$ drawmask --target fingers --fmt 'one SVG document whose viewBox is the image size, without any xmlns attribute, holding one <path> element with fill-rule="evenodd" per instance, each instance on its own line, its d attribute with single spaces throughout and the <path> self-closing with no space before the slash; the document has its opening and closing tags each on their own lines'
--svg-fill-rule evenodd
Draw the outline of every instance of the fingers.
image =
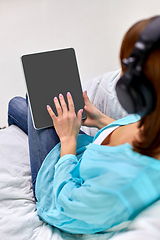
<svg viewBox="0 0 160 240">
<path fill-rule="evenodd" d="M 54 113 L 49 105 L 47 105 L 47 109 L 49 114 L 53 120 L 56 118 L 55 114 Z"/>
<path fill-rule="evenodd" d="M 65 100 L 62 94 L 59 94 L 59 98 L 61 106 L 61 109 L 64 114 L 66 114 L 68 110 L 67 107 Z"/>
<path fill-rule="evenodd" d="M 54 98 L 54 102 L 57 112 L 57 113 L 59 116 L 62 115 L 62 110 L 61 106 L 57 97 Z"/>
<path fill-rule="evenodd" d="M 67 96 L 68 103 L 68 107 L 67 109 L 67 105 L 64 98 L 62 94 L 59 94 L 59 101 L 57 97 L 54 97 L 54 102 L 58 116 L 62 116 L 63 114 L 67 114 L 68 110 L 69 107 L 69 111 L 73 113 L 74 111 L 75 113 L 75 110 L 73 100 L 71 95 L 68 91 Z M 47 105 L 47 109 L 51 117 L 54 116 L 52 117 L 56 117 L 56 116 L 49 105 Z"/>
<path fill-rule="evenodd" d="M 59 94 L 59 101 L 58 100 L 56 96 L 54 99 L 54 101 L 58 115 L 62 114 L 62 112 L 65 113 L 67 113 L 68 110 L 67 105 L 64 98 L 62 94 Z M 75 110 L 73 100 L 71 95 L 68 91 L 67 96 L 69 111 L 74 112 Z M 60 104 L 59 102 L 60 101 Z"/>
<path fill-rule="evenodd" d="M 68 110 L 67 107 L 65 100 L 62 94 L 59 94 L 59 101 L 57 97 L 54 98 L 54 102 L 58 116 L 61 116 L 62 114 L 66 114 Z"/>
<path fill-rule="evenodd" d="M 80 109 L 77 114 L 77 119 L 80 126 L 82 122 L 82 117 L 83 109 Z"/>
<path fill-rule="evenodd" d="M 58 116 L 62 116 L 63 112 L 62 114 L 62 109 L 57 97 L 54 97 L 54 102 Z M 55 114 L 49 105 L 47 105 L 47 110 L 49 114 L 53 121 L 56 119 L 56 115 Z M 62 98 L 62 96 L 59 97 Z M 63 103 L 63 100 L 62 101 Z"/>
<path fill-rule="evenodd" d="M 90 104 L 90 100 L 87 94 L 87 91 L 84 91 L 83 94 L 83 96 L 85 104 L 86 106 L 89 102 Z"/>
<path fill-rule="evenodd" d="M 73 100 L 71 95 L 69 91 L 67 94 L 67 98 L 68 102 L 69 111 L 74 112 L 75 112 L 75 110 Z"/>
</svg>

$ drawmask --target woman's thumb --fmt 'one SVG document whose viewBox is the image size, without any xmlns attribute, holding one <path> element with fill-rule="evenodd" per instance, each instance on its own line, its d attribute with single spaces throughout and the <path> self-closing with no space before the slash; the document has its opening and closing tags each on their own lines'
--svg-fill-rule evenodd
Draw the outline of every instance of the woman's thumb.
<svg viewBox="0 0 160 240">
<path fill-rule="evenodd" d="M 82 117 L 83 109 L 80 109 L 77 114 L 77 118 L 79 125 L 81 125 Z"/>
<path fill-rule="evenodd" d="M 83 96 L 85 104 L 89 103 L 90 101 L 88 95 L 87 96 L 87 91 L 84 91 L 83 94 Z"/>
</svg>

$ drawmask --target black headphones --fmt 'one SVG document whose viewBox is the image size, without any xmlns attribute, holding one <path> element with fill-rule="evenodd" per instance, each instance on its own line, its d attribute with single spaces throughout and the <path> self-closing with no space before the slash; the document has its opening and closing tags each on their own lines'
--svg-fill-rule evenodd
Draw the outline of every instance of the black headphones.
<svg viewBox="0 0 160 240">
<path fill-rule="evenodd" d="M 129 113 L 136 113 L 142 116 L 146 116 L 154 110 L 156 103 L 156 98 L 155 91 L 151 83 L 143 73 L 143 66 L 148 57 L 151 52 L 160 46 L 160 15 L 151 21 L 141 33 L 137 42 L 135 43 L 134 48 L 129 58 L 121 60 L 123 65 L 127 68 L 123 75 L 119 80 L 116 85 L 116 90 L 119 101 L 124 109 Z"/>
</svg>

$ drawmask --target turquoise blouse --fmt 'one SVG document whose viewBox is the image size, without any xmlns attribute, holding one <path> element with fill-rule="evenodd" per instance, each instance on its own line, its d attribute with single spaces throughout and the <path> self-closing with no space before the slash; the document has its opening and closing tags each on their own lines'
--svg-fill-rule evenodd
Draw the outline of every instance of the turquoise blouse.
<svg viewBox="0 0 160 240">
<path fill-rule="evenodd" d="M 68 154 L 60 158 L 60 143 L 56 145 L 46 157 L 38 174 L 36 183 L 37 213 L 44 221 L 66 232 L 77 234 L 89 234 L 106 230 L 110 228 L 126 221 L 131 220 L 141 211 L 155 201 L 160 197 L 160 161 L 150 157 L 142 155 L 132 150 L 132 146 L 128 143 L 116 146 L 105 146 L 92 143 L 104 129 L 114 126 L 118 126 L 125 125 L 136 122 L 140 119 L 138 115 L 130 115 L 122 119 L 116 121 L 110 124 L 99 131 L 94 138 L 87 135 L 79 135 L 77 139 L 77 150 L 76 155 Z"/>
</svg>

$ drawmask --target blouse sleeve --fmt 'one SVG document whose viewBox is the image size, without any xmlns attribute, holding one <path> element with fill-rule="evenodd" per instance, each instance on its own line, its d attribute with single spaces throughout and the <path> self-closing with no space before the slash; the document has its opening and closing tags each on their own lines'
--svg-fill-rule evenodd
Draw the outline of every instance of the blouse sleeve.
<svg viewBox="0 0 160 240">
<path fill-rule="evenodd" d="M 112 190 L 110 187 L 104 191 L 104 182 L 105 176 L 101 175 L 85 181 L 79 175 L 80 161 L 78 161 L 75 155 L 64 155 L 59 161 L 56 165 L 55 171 L 54 186 L 54 192 L 56 204 L 57 209 L 64 215 L 70 218 L 75 219 L 80 222 L 82 221 L 86 223 L 91 225 L 91 228 L 98 227 L 103 230 L 111 227 L 123 221 L 130 215 L 129 211 L 124 204 L 118 191 Z M 105 180 L 110 182 L 110 186 L 112 183 L 113 177 L 115 182 L 115 176 L 107 176 L 111 179 Z"/>
</svg>

